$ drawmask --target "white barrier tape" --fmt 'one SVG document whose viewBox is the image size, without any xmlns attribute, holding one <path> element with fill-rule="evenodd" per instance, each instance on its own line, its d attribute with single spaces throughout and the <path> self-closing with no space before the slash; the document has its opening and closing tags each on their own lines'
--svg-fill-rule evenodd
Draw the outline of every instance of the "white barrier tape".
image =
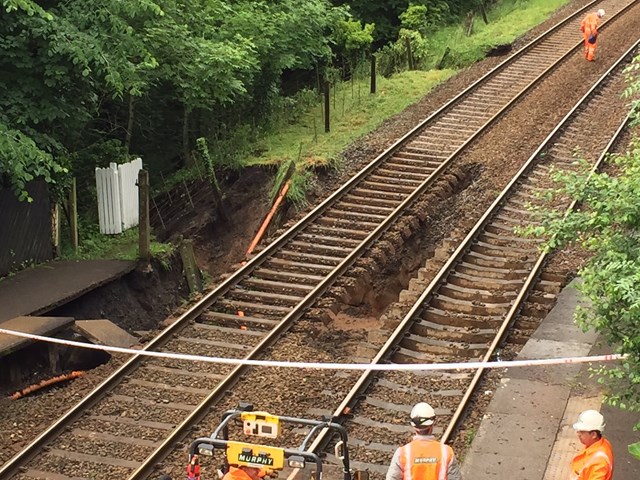
<svg viewBox="0 0 640 480">
<path fill-rule="evenodd" d="M 311 369 L 338 370 L 410 371 L 476 369 L 483 368 L 506 368 L 528 366 L 536 366 L 598 362 L 604 362 L 624 359 L 629 355 L 612 354 L 595 356 L 558 358 L 529 360 L 518 360 L 491 362 L 446 363 L 428 364 L 378 364 L 314 363 L 279 361 L 240 359 L 212 357 L 178 353 L 160 352 L 91 344 L 31 334 L 0 328 L 0 333 L 41 341 L 95 350 L 144 356 L 220 364 L 243 365 L 262 367 L 302 368 Z"/>
</svg>

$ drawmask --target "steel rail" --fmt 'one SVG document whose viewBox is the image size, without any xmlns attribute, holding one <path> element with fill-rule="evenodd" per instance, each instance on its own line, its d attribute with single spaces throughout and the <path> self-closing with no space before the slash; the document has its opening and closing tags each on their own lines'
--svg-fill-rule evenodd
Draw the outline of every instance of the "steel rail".
<svg viewBox="0 0 640 480">
<path fill-rule="evenodd" d="M 341 275 L 346 271 L 361 254 L 366 249 L 389 228 L 392 223 L 434 182 L 438 175 L 442 171 L 479 135 L 519 99 L 574 51 L 582 46 L 581 41 L 537 77 L 481 127 L 439 167 L 435 170 L 431 176 L 396 208 L 376 229 L 297 305 L 280 322 L 245 358 L 254 360 L 268 347 L 274 344 L 280 337 L 335 281 Z M 128 480 L 136 480 L 144 478 L 152 472 L 156 464 L 166 457 L 177 441 L 181 440 L 187 431 L 206 416 L 210 407 L 220 399 L 230 387 L 234 385 L 248 368 L 245 364 L 234 368 L 202 402 L 162 443 L 130 476 Z M 272 250 L 277 248 L 314 219 L 341 195 L 346 187 L 354 184 L 408 140 L 428 122 L 442 112 L 454 100 L 442 107 L 377 158 L 344 186 L 312 211 L 307 217 L 287 231 L 266 249 L 261 252 L 252 262 L 267 256 Z M 632 2 L 611 18 L 610 22 L 636 3 Z M 561 25 L 573 19 L 585 9 L 562 21 Z M 460 97 L 476 85 L 477 81 L 456 98 Z M 523 49 L 539 42 L 540 36 Z M 486 75 L 496 74 L 497 67 Z M 557 25 L 546 32 L 556 31 Z M 250 263 L 245 268 L 257 265 Z M 228 288 L 234 283 L 231 278 Z M 515 58 L 516 54 L 508 60 Z"/>
<path fill-rule="evenodd" d="M 639 39 L 598 80 L 558 124 L 534 152 L 479 220 L 416 301 L 371 362 L 373 364 L 378 364 L 386 360 L 404 337 L 437 288 L 441 285 L 452 270 L 469 250 L 473 242 L 505 202 L 519 182 L 535 165 L 539 155 L 543 151 L 560 135 L 562 130 L 575 115 L 577 111 L 591 99 L 608 80 L 612 72 L 626 62 L 640 44 Z M 501 325 L 495 337 L 481 361 L 488 361 L 501 343 L 537 279 L 549 254 L 543 251 L 539 256 Z M 368 369 L 361 376 L 333 413 L 332 420 L 339 423 L 347 420 L 347 412 L 353 411 L 363 393 L 380 372 Z M 441 442 L 447 442 L 458 425 L 481 376 L 485 369 L 480 367 L 476 372 L 458 407 L 441 438 Z M 628 115 L 616 130 L 591 170 L 591 175 L 599 168 L 629 121 Z M 329 441 L 328 432 L 323 430 L 308 450 L 317 453 L 327 446 Z M 565 218 L 576 205 L 573 200 L 565 214 Z M 295 478 L 295 474 L 291 474 L 288 479 Z"/>
<path fill-rule="evenodd" d="M 160 347 L 174 334 L 201 314 L 244 276 L 266 260 L 270 254 L 278 249 L 360 181 L 427 124 L 463 98 L 475 88 L 535 46 L 546 36 L 574 19 L 597 2 L 592 2 L 544 33 L 493 69 L 435 112 L 386 150 L 342 187 L 310 212 L 308 216 L 283 234 L 271 244 L 179 318 L 145 346 L 144 351 Z M 441 171 L 474 139 L 519 98 L 543 77 L 542 73 L 488 121 L 457 150 L 417 189 L 398 206 L 385 222 L 381 224 L 310 293 L 281 322 L 246 358 L 254 358 L 266 347 L 272 344 L 333 282 L 340 275 L 353 263 L 358 256 L 386 231 L 411 203 L 430 186 Z M 0 470 L 0 478 L 7 478 L 70 424 L 99 401 L 103 395 L 115 386 L 142 362 L 142 356 L 136 355 L 130 359 L 62 417 L 40 435 L 21 452 L 4 464 Z M 230 375 L 189 418 L 192 422 L 202 417 L 209 404 L 221 394 L 221 389 L 233 383 Z M 544 72 L 550 71 L 581 45 L 577 44 Z M 145 462 L 144 467 L 139 468 L 131 478 L 138 478 L 151 467 Z M 631 2 L 602 26 L 609 23 L 637 2 Z M 162 445 L 163 450 L 177 437 L 178 428 L 172 438 Z M 149 459 L 149 465 L 162 455 L 157 451 Z M 233 374 L 244 372 L 244 367 L 239 367 Z M 186 427 L 186 420 L 179 427 Z"/>
</svg>

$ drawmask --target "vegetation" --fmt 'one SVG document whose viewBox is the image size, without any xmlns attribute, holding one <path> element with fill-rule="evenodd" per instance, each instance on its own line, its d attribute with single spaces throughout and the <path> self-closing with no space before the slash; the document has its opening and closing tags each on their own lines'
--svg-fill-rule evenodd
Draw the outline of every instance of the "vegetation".
<svg viewBox="0 0 640 480">
<path fill-rule="evenodd" d="M 97 226 L 85 226 L 82 230 L 82 237 L 77 252 L 73 252 L 68 244 L 64 243 L 61 258 L 69 260 L 94 259 L 105 259 L 136 260 L 138 257 L 138 227 L 129 229 L 122 233 L 117 235 L 104 235 L 99 232 L 99 228 Z M 170 243 L 164 243 L 152 241 L 150 245 L 150 251 L 152 256 L 164 262 L 172 255 L 175 249 L 174 245 Z"/>
<path fill-rule="evenodd" d="M 29 200 L 25 185 L 38 176 L 52 184 L 55 198 L 64 198 L 69 176 L 76 177 L 81 219 L 81 240 L 96 239 L 94 168 L 142 155 L 156 192 L 208 172 L 222 178 L 223 171 L 259 164 L 281 168 L 292 160 L 297 163 L 287 199 L 303 204 L 307 187 L 315 182 L 314 168 L 336 165 L 338 154 L 348 144 L 421 97 L 435 85 L 455 73 L 453 68 L 430 71 L 446 45 L 468 53 L 452 55 L 451 67 L 458 68 L 481 58 L 498 41 L 509 41 L 541 19 L 537 9 L 545 14 L 565 0 L 506 0 L 484 3 L 489 12 L 490 25 L 478 24 L 472 36 L 453 37 L 466 13 L 479 8 L 478 0 L 427 1 L 289 0 L 274 2 L 263 0 L 187 0 L 148 0 L 137 2 L 71 0 L 62 4 L 32 0 L 3 0 L 0 25 L 0 186 L 11 187 L 22 200 Z M 375 51 L 382 72 L 387 48 L 393 60 L 385 78 L 378 77 L 377 95 L 369 95 L 369 56 Z M 331 133 L 324 134 L 322 103 L 317 91 L 323 79 L 331 83 Z M 407 71 L 406 39 L 411 42 L 416 71 Z M 512 14 L 499 19 L 509 8 L 518 12 L 517 27 Z"/>
<path fill-rule="evenodd" d="M 577 322 L 585 331 L 591 329 L 600 333 L 616 352 L 627 356 L 618 366 L 606 366 L 597 370 L 600 382 L 608 386 L 606 400 L 609 404 L 627 410 L 640 412 L 640 139 L 634 139 L 626 152 L 608 159 L 618 174 L 598 173 L 590 175 L 586 161 L 579 173 L 556 172 L 555 178 L 561 185 L 553 194 L 567 196 L 577 201 L 580 207 L 564 218 L 558 212 L 543 212 L 543 225 L 529 230 L 532 234 L 547 237 L 546 249 L 550 250 L 570 244 L 578 245 L 590 253 L 590 258 L 579 273 L 583 280 L 580 290 L 593 304 L 588 308 L 580 308 L 577 313 Z M 640 89 L 640 55 L 627 71 L 631 83 L 624 95 L 635 100 L 631 101 L 632 114 L 637 118 Z M 637 455 L 640 450 L 640 444 L 634 444 L 629 451 Z"/>
</svg>

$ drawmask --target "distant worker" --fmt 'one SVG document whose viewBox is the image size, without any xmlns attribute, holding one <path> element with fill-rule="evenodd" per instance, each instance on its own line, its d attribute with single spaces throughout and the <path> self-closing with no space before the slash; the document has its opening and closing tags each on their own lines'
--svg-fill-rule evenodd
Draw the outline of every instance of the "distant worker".
<svg viewBox="0 0 640 480">
<path fill-rule="evenodd" d="M 224 475 L 223 480 L 262 480 L 264 473 L 263 469 L 255 467 L 251 467 L 243 465 L 238 467 L 230 466 L 228 472 Z"/>
<path fill-rule="evenodd" d="M 458 462 L 451 447 L 436 440 L 432 433 L 435 420 L 435 410 L 427 403 L 422 402 L 415 405 L 410 414 L 411 424 L 414 428 L 415 434 L 411 442 L 398 448 L 395 452 L 386 475 L 386 480 L 462 480 Z"/>
<path fill-rule="evenodd" d="M 586 410 L 579 415 L 578 420 L 573 426 L 576 431 L 579 441 L 586 447 L 581 453 L 575 456 L 571 463 L 571 472 L 568 480 L 611 480 L 613 475 L 614 462 L 612 448 L 610 442 L 601 435 L 605 426 L 603 415 L 595 410 Z"/>
<path fill-rule="evenodd" d="M 595 12 L 590 13 L 582 20 L 580 29 L 584 37 L 585 57 L 588 61 L 592 61 L 595 59 L 596 43 L 598 35 L 598 28 L 600 19 L 605 15 L 604 9 L 600 9 Z"/>
</svg>

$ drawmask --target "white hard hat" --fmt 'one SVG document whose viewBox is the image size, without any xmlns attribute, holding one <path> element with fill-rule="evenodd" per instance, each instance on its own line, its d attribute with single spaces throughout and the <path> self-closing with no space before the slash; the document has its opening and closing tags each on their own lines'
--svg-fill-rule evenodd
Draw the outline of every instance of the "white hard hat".
<svg viewBox="0 0 640 480">
<path fill-rule="evenodd" d="M 597 11 L 597 16 L 601 18 L 605 16 L 605 11 L 604 9 L 600 9 L 598 10 Z"/>
<path fill-rule="evenodd" d="M 572 427 L 577 431 L 592 431 L 596 430 L 602 432 L 605 426 L 604 418 L 598 411 L 594 410 L 586 410 L 579 415 L 578 420 Z"/>
<path fill-rule="evenodd" d="M 411 425 L 415 427 L 421 427 L 433 425 L 435 418 L 435 411 L 428 403 L 422 402 L 415 405 L 412 410 L 410 415 L 411 419 Z"/>
</svg>

